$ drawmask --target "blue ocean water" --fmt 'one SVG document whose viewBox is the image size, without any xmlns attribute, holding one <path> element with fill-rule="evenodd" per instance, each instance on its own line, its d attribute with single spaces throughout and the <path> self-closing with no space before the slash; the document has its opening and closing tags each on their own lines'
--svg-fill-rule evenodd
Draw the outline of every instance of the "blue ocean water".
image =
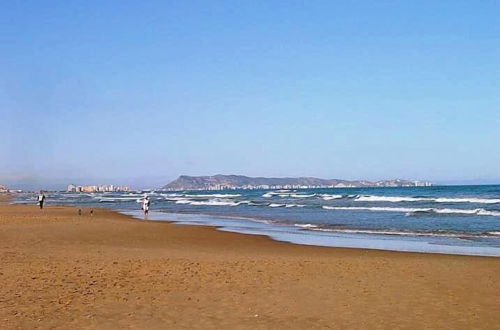
<svg viewBox="0 0 500 330">
<path fill-rule="evenodd" d="M 167 192 L 157 191 L 147 192 L 152 202 L 150 220 L 172 220 L 180 223 L 214 225 L 226 230 L 252 234 L 265 234 L 275 239 L 303 244 L 331 246 L 357 247 L 409 251 L 487 255 L 500 256 L 500 185 L 486 186 L 445 186 L 423 187 L 308 189 L 290 190 L 250 190 Z M 96 193 L 92 194 L 50 193 L 47 197 L 47 203 L 83 206 L 103 206 L 124 212 L 141 218 L 140 202 L 144 192 L 125 193 Z M 30 195 L 21 195 L 16 202 L 32 202 L 34 197 Z"/>
</svg>

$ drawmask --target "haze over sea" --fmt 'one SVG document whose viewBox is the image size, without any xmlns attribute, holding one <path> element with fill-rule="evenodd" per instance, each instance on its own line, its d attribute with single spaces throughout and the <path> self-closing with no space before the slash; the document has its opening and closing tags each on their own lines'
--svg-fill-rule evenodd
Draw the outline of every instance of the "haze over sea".
<svg viewBox="0 0 500 330">
<path fill-rule="evenodd" d="M 254 234 L 263 234 L 279 240 L 312 245 L 355 247 L 409 251 L 500 256 L 500 185 L 478 186 L 445 186 L 423 187 L 303 189 L 297 190 L 247 190 L 170 192 L 156 191 L 148 193 L 152 201 L 152 211 L 148 220 L 168 220 L 185 224 L 214 225 L 223 230 Z M 96 193 L 88 194 L 62 193 L 49 193 L 47 203 L 60 204 L 87 207 L 105 206 L 143 219 L 139 204 L 143 195 L 140 191 L 125 193 Z M 26 194 L 18 196 L 16 203 L 33 203 L 33 196 Z"/>
</svg>

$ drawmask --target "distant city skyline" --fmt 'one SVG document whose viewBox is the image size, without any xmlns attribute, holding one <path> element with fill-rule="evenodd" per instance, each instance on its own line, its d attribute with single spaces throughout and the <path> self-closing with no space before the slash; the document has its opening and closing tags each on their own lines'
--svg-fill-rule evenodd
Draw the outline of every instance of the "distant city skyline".
<svg viewBox="0 0 500 330">
<path fill-rule="evenodd" d="M 81 185 L 69 184 L 66 189 L 67 192 L 76 192 L 74 193 L 81 192 L 87 193 L 98 192 L 127 192 L 131 189 L 127 186 L 121 185 L 106 184 L 90 185 Z"/>
<path fill-rule="evenodd" d="M 0 7 L 2 30 L 0 48 L 0 184 L 17 189 L 64 189 L 70 182 L 114 182 L 136 188 L 156 188 L 182 175 L 240 174 L 249 176 L 288 177 L 308 176 L 371 181 L 397 178 L 445 183 L 500 183 L 500 153 L 497 145 L 500 140 L 500 72 L 498 62 L 500 55 L 500 3 L 492 1 L 312 2 L 263 2 L 107 1 L 90 1 L 82 3 L 64 2 L 52 7 L 42 2 L 1 2 Z"/>
<path fill-rule="evenodd" d="M 75 180 L 58 179 L 54 178 L 48 180 L 48 182 L 41 181 L 5 180 L 1 181 L 5 187 L 14 190 L 21 189 L 19 190 L 36 191 L 41 189 L 46 190 L 55 190 L 60 191 L 67 190 L 69 185 L 74 185 L 74 184 L 67 182 L 93 182 L 90 184 L 76 184 L 74 186 L 98 187 L 104 185 L 96 182 L 116 182 L 115 186 L 126 187 L 130 190 L 159 189 L 177 178 L 178 176 L 169 179 L 155 178 L 149 178 L 136 180 L 132 177 L 115 180 Z M 397 179 L 413 181 L 429 182 L 435 185 L 493 185 L 500 184 L 500 180 L 498 181 L 483 180 L 479 179 L 467 181 L 468 180 L 456 181 L 436 181 L 421 179 L 418 180 L 410 178 L 380 178 L 372 181 L 379 181 Z M 331 179 L 350 180 L 354 181 L 359 180 L 370 180 L 362 178 L 346 178 L 334 177 L 325 179 Z M 291 176 L 277 176 L 280 177 L 293 177 Z M 314 176 L 305 176 L 309 178 Z"/>
</svg>

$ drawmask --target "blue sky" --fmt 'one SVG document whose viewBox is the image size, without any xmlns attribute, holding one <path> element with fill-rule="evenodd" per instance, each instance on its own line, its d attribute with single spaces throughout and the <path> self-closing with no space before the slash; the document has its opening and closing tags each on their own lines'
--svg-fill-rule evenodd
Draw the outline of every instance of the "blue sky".
<svg viewBox="0 0 500 330">
<path fill-rule="evenodd" d="M 181 174 L 200 175 L 224 173 L 266 176 L 310 176 L 352 179 L 381 179 L 390 178 L 427 179 L 437 182 L 500 183 L 500 83 L 500 5 L 498 1 L 126 1 L 65 1 L 51 4 L 43 1 L 13 1 L 0 3 L 0 129 L 0 181 L 21 188 L 56 188 L 69 183 L 126 183 L 138 187 L 160 186 Z"/>
</svg>

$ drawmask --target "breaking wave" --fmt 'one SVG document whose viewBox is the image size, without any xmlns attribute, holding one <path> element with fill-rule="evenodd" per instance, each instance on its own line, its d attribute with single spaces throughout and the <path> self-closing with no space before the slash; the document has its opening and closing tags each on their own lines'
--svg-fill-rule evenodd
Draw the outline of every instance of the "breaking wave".
<svg viewBox="0 0 500 330">
<path fill-rule="evenodd" d="M 240 194 L 185 194 L 182 196 L 190 198 L 232 198 L 239 197 L 242 195 Z"/>
<path fill-rule="evenodd" d="M 291 194 L 290 197 L 295 198 L 308 198 L 316 196 L 316 194 Z"/>
<path fill-rule="evenodd" d="M 239 202 L 231 200 L 214 198 L 206 201 L 202 201 L 186 199 L 181 199 L 176 201 L 175 203 L 178 204 L 184 204 L 196 206 L 236 206 L 246 202 L 247 201 Z"/>
<path fill-rule="evenodd" d="M 387 196 L 359 196 L 355 198 L 356 201 L 369 202 L 406 202 L 425 201 L 432 201 L 431 199 L 427 198 L 409 197 Z"/>
<path fill-rule="evenodd" d="M 310 224 L 294 224 L 294 226 L 302 228 L 310 229 L 313 228 L 318 228 L 318 225 Z"/>
<path fill-rule="evenodd" d="M 339 195 L 325 194 L 321 194 L 320 197 L 324 200 L 331 200 L 340 199 L 344 198 L 344 195 Z"/>
<path fill-rule="evenodd" d="M 448 203 L 468 203 L 489 204 L 493 204 L 500 203 L 500 199 L 492 198 L 453 198 L 448 198 L 444 197 L 440 198 L 430 197 L 417 197 L 395 196 L 382 196 L 366 195 L 362 195 L 355 198 L 356 201 L 365 202 L 391 202 L 395 203 L 400 202 L 425 202 Z"/>
<path fill-rule="evenodd" d="M 311 198 L 315 197 L 327 201 L 341 199 L 351 199 L 360 202 L 387 202 L 391 203 L 408 202 L 447 203 L 465 203 L 488 204 L 500 204 L 500 198 L 488 198 L 466 197 L 444 197 L 410 196 L 390 196 L 368 195 L 351 195 L 329 194 L 309 194 L 294 192 L 283 192 L 271 191 L 263 194 L 262 197 L 267 198 L 277 197 L 284 198 Z M 217 197 L 224 197 L 222 196 L 214 196 Z"/>
<path fill-rule="evenodd" d="M 285 207 L 289 208 L 293 207 L 297 207 L 302 208 L 300 207 L 305 207 L 305 205 L 299 204 L 286 204 Z"/>
<path fill-rule="evenodd" d="M 283 207 L 287 205 L 285 204 L 272 203 L 268 205 L 270 206 L 268 207 Z"/>
<path fill-rule="evenodd" d="M 385 230 L 377 230 L 355 229 L 345 229 L 327 228 L 321 227 L 317 225 L 311 224 L 294 224 L 294 226 L 302 228 L 306 230 L 318 231 L 327 232 L 337 233 L 354 234 L 372 234 L 383 235 L 406 236 L 414 236 L 441 237 L 470 238 L 491 238 L 500 235 L 500 232 L 469 233 L 445 232 L 433 232 L 407 231 Z"/>
<path fill-rule="evenodd" d="M 136 201 L 138 202 L 141 200 L 136 197 L 103 197 L 99 198 L 95 198 L 98 199 L 100 203 L 105 203 L 124 202 Z"/>
<path fill-rule="evenodd" d="M 446 214 L 455 214 L 472 215 L 493 216 L 500 217 L 500 211 L 496 211 L 486 210 L 481 208 L 475 209 L 451 209 L 429 208 L 418 208 L 378 207 L 350 207 L 322 206 L 323 209 L 330 210 L 343 210 L 354 211 L 358 210 L 362 211 L 385 212 L 396 212 L 412 214 L 423 213 Z"/>
<path fill-rule="evenodd" d="M 265 193 L 261 196 L 265 198 L 270 198 L 276 196 L 284 198 L 309 198 L 314 197 L 318 194 L 306 194 L 294 192 L 284 191 L 273 191 Z"/>
<path fill-rule="evenodd" d="M 500 203 L 500 199 L 496 199 L 476 198 L 437 198 L 433 201 L 440 203 L 466 203 L 493 204 Z"/>
</svg>

